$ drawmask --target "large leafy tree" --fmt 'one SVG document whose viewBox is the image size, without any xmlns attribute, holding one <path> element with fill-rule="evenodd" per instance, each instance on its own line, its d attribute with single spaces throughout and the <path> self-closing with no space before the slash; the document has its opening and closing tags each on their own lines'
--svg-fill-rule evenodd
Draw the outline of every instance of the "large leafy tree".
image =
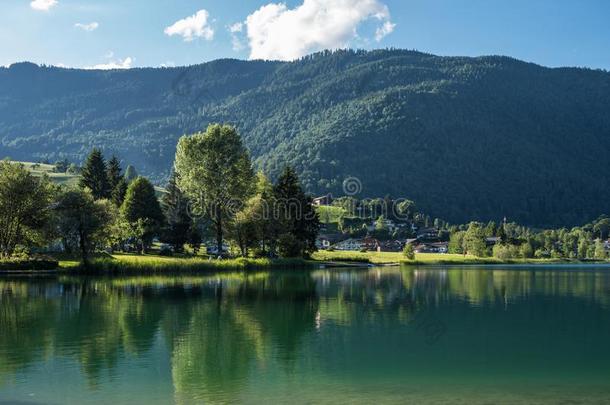
<svg viewBox="0 0 610 405">
<path fill-rule="evenodd" d="M 126 193 L 125 198 L 120 210 L 121 216 L 131 229 L 132 236 L 137 238 L 140 244 L 141 251 L 145 252 L 150 245 L 155 234 L 163 224 L 164 218 L 159 202 L 156 197 L 154 187 L 146 178 L 138 177 L 129 186 Z"/>
<path fill-rule="evenodd" d="M 68 248 L 76 247 L 79 249 L 83 263 L 88 263 L 89 256 L 97 246 L 101 246 L 109 240 L 108 230 L 114 220 L 113 211 L 117 209 L 106 200 L 95 200 L 89 191 L 83 190 L 68 190 L 60 195 L 55 205 L 55 210 L 57 214 L 57 231 Z"/>
<path fill-rule="evenodd" d="M 199 213 L 207 216 L 211 221 L 215 231 L 218 251 L 222 251 L 223 240 L 227 226 L 234 218 L 239 209 L 253 193 L 254 174 L 252 168 L 249 154 L 243 144 L 239 135 L 234 127 L 215 124 L 208 127 L 206 132 L 182 137 L 178 143 L 175 161 L 175 170 L 177 174 L 177 184 L 190 200 L 192 205 Z"/>
<path fill-rule="evenodd" d="M 9 257 L 13 254 L 17 245 L 39 244 L 44 242 L 48 234 L 52 200 L 55 190 L 48 177 L 34 177 L 21 165 L 4 161 L 0 163 L 0 257 L 4 258 Z"/>
<path fill-rule="evenodd" d="M 110 198 L 111 193 L 111 189 L 108 177 L 107 169 L 105 161 L 101 151 L 95 147 L 89 155 L 82 169 L 80 183 L 81 188 L 88 189 L 95 200 Z"/>
<path fill-rule="evenodd" d="M 164 241 L 170 244 L 174 247 L 174 251 L 179 252 L 183 251 L 184 244 L 188 242 L 191 228 L 193 222 L 189 214 L 188 207 L 188 201 L 186 197 L 179 188 L 176 181 L 176 174 L 172 173 L 166 188 L 167 193 L 163 194 L 161 204 L 165 217 L 166 225 L 163 234 Z"/>
<path fill-rule="evenodd" d="M 315 241 L 320 228 L 320 223 L 318 214 L 313 207 L 311 197 L 305 194 L 300 184 L 295 171 L 290 167 L 286 167 L 283 171 L 274 187 L 275 208 L 276 208 L 275 214 L 280 222 L 281 230 L 278 239 L 280 253 L 284 256 L 294 256 L 301 255 L 305 256 L 316 250 Z"/>
</svg>

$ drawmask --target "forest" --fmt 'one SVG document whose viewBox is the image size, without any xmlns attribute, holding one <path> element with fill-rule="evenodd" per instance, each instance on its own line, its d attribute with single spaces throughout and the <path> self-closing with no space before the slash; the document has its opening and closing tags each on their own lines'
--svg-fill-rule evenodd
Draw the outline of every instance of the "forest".
<svg viewBox="0 0 610 405">
<path fill-rule="evenodd" d="M 589 222 L 609 210 L 610 193 L 607 152 L 610 146 L 610 72 L 576 68 L 547 68 L 506 57 L 442 57 L 413 51 L 393 50 L 321 52 L 291 63 L 279 62 L 222 60 L 187 67 L 97 71 L 58 68 L 22 63 L 0 69 L 0 157 L 41 162 L 67 159 L 80 165 L 94 146 L 109 156 L 116 154 L 160 186 L 169 179 L 178 139 L 217 122 L 231 123 L 238 129 L 253 158 L 254 167 L 275 182 L 286 165 L 294 167 L 307 193 L 342 195 L 343 180 L 350 177 L 358 178 L 362 186 L 358 198 L 386 196 L 409 198 L 430 215 L 455 223 L 496 220 L 505 216 L 528 226 L 545 227 L 572 226 Z"/>
</svg>

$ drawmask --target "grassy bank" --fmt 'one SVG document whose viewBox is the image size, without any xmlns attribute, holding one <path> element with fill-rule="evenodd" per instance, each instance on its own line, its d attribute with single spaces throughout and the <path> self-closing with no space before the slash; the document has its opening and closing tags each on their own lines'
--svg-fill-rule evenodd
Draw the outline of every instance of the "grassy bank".
<svg viewBox="0 0 610 405">
<path fill-rule="evenodd" d="M 436 254 L 426 253 L 416 254 L 414 260 L 407 260 L 403 254 L 399 252 L 359 252 L 337 251 L 330 252 L 326 251 L 315 252 L 312 258 L 319 261 L 365 263 L 382 265 L 395 264 L 421 265 L 464 264 L 529 264 L 562 263 L 568 261 L 557 259 L 519 259 L 503 260 L 491 257 L 487 258 L 482 258 L 470 255 L 452 254 Z"/>
<path fill-rule="evenodd" d="M 144 273 L 167 272 L 198 272 L 260 270 L 275 268 L 304 268 L 312 266 L 312 263 L 302 259 L 259 259 L 243 258 L 223 260 L 212 260 L 201 257 L 170 257 L 154 255 L 115 254 L 102 257 L 93 258 L 85 269 L 78 261 L 64 260 L 60 262 L 61 269 L 67 271 L 85 271 L 119 273 Z"/>
</svg>

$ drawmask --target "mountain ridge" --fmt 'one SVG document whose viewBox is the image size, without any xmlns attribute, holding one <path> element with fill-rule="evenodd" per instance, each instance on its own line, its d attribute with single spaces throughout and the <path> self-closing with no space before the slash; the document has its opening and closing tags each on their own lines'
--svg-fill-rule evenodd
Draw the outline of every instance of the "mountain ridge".
<svg viewBox="0 0 610 405">
<path fill-rule="evenodd" d="M 258 167 L 274 177 L 286 163 L 296 166 L 309 192 L 342 194 L 342 181 L 350 176 L 360 179 L 363 197 L 391 196 L 413 198 L 425 211 L 454 222 L 495 219 L 505 216 L 532 225 L 548 226 L 580 224 L 608 211 L 609 181 L 602 176 L 610 167 L 606 155 L 610 140 L 610 72 L 585 68 L 550 68 L 504 56 L 446 57 L 404 50 L 322 52 L 294 62 L 221 60 L 185 67 L 104 71 L 38 67 L 26 64 L 0 69 L 0 154 L 23 160 L 66 158 L 78 162 L 95 145 L 137 166 L 139 171 L 161 181 L 169 172 L 176 142 L 181 135 L 199 131 L 213 121 L 236 124 Z"/>
</svg>

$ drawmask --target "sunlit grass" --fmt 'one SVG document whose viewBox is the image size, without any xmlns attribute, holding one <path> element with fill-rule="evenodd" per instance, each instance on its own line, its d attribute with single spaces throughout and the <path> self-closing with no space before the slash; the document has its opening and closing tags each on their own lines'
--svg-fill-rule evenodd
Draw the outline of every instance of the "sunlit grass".
<svg viewBox="0 0 610 405">
<path fill-rule="evenodd" d="M 262 270 L 272 268 L 301 268 L 311 266 L 311 263 L 301 259 L 277 259 L 255 258 L 243 258 L 220 260 L 198 257 L 172 257 L 153 255 L 143 255 L 119 253 L 102 257 L 92 258 L 87 268 L 83 268 L 79 262 L 71 260 L 63 260 L 59 263 L 64 270 L 88 270 L 106 272 L 134 272 L 138 273 L 155 272 L 177 272 L 226 271 Z"/>
</svg>

